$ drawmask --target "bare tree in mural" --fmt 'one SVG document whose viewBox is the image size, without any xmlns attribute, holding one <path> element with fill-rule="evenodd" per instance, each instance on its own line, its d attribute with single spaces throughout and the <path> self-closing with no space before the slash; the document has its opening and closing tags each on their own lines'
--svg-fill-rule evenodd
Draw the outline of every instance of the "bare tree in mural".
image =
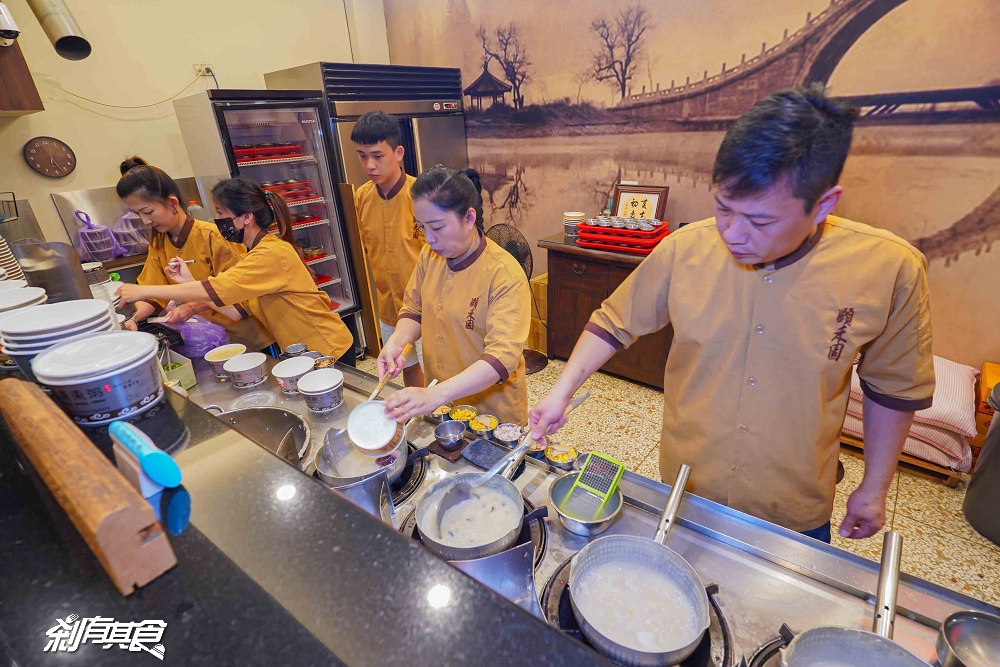
<svg viewBox="0 0 1000 667">
<path fill-rule="evenodd" d="M 629 83 L 635 75 L 635 69 L 642 60 L 645 34 L 650 26 L 648 13 L 642 4 L 633 4 L 619 9 L 611 19 L 601 15 L 592 21 L 592 28 L 601 43 L 598 49 L 594 54 L 591 75 L 596 82 L 608 82 L 620 95 L 623 100 L 626 95 Z"/>
<path fill-rule="evenodd" d="M 485 61 L 493 60 L 499 65 L 512 88 L 513 104 L 516 109 L 523 109 L 524 99 L 521 93 L 521 87 L 529 78 L 529 68 L 531 64 L 525 47 L 521 42 L 516 24 L 512 21 L 505 26 L 497 27 L 492 35 L 487 32 L 485 28 L 481 26 L 477 34 L 482 43 Z"/>
</svg>

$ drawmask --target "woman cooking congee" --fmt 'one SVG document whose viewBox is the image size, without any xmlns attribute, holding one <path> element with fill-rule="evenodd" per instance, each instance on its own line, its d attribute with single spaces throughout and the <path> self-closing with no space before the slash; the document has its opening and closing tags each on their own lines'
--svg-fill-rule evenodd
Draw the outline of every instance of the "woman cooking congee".
<svg viewBox="0 0 1000 667">
<path fill-rule="evenodd" d="M 219 217 L 215 222 L 223 236 L 230 241 L 243 243 L 250 251 L 236 265 L 216 276 L 197 281 L 180 258 L 173 259 L 167 267 L 167 275 L 176 285 L 161 286 L 124 284 L 119 292 L 127 303 L 148 299 L 209 302 L 212 308 L 233 320 L 240 320 L 245 314 L 235 305 L 247 301 L 253 314 L 271 331 L 282 348 L 295 343 L 303 343 L 312 350 L 354 366 L 353 337 L 338 315 L 330 311 L 330 297 L 317 288 L 295 245 L 290 214 L 284 200 L 277 194 L 264 192 L 256 183 L 243 176 L 222 181 L 213 188 L 212 194 Z M 267 229 L 276 221 L 281 237 L 268 233 Z"/>
<path fill-rule="evenodd" d="M 198 281 L 216 276 L 237 264 L 246 254 L 246 248 L 241 244 L 225 240 L 214 224 L 193 219 L 182 207 L 180 189 L 169 175 L 138 157 L 131 157 L 120 164 L 121 177 L 115 191 L 130 210 L 151 226 L 152 232 L 146 260 L 137 281 L 141 285 L 170 285 L 167 273 L 168 264 L 175 256 L 193 263 L 189 265 L 190 272 Z M 209 302 L 189 302 L 173 307 L 164 300 L 150 299 L 135 302 L 135 314 L 124 323 L 125 329 L 136 330 L 136 323 L 166 308 L 167 323 L 184 322 L 197 312 L 220 326 L 255 350 L 265 348 L 276 339 L 255 317 L 249 315 L 235 321 L 213 311 Z M 247 304 L 239 304 L 244 313 L 248 312 Z"/>
<path fill-rule="evenodd" d="M 522 353 L 530 327 L 530 294 L 526 275 L 516 259 L 482 234 L 480 182 L 475 170 L 458 170 L 437 166 L 422 173 L 412 186 L 413 214 L 428 243 L 421 252 L 406 289 L 395 333 L 386 341 L 378 360 L 379 376 L 389 373 L 395 376 L 404 368 L 403 346 L 423 337 L 426 382 L 436 379 L 440 382 L 432 388 L 405 388 L 384 399 L 387 414 L 399 421 L 430 412 L 448 402 L 474 405 L 480 413 L 494 415 L 502 422 L 525 423 L 527 418 L 527 396 Z"/>
</svg>

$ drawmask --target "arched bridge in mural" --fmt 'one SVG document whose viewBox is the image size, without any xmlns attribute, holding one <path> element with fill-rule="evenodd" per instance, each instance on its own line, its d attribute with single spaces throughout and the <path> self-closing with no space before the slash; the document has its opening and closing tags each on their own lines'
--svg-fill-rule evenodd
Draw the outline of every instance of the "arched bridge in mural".
<svg viewBox="0 0 1000 667">
<path fill-rule="evenodd" d="M 763 42 L 760 52 L 748 58 L 746 53 L 735 66 L 723 62 L 721 71 L 711 76 L 706 69 L 701 80 L 692 82 L 689 77 L 681 86 L 672 80 L 669 87 L 626 96 L 615 109 L 638 120 L 671 121 L 697 129 L 719 129 L 740 116 L 757 101 L 776 91 L 816 83 L 827 83 L 841 59 L 868 29 L 907 0 L 833 0 L 817 16 L 807 15 L 805 24 L 792 34 L 786 28 L 782 41 L 769 47 Z M 861 108 L 862 122 L 893 123 L 966 122 L 1000 120 L 1000 84 L 978 88 L 892 93 L 845 98 Z"/>
</svg>

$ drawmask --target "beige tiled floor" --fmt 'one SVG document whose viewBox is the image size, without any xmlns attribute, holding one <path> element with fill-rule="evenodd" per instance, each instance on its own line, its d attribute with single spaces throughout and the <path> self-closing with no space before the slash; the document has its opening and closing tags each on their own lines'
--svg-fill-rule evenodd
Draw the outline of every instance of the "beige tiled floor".
<svg viewBox="0 0 1000 667">
<path fill-rule="evenodd" d="M 914 575 L 994 604 L 1000 604 L 1000 548 L 975 531 L 965 520 L 962 511 L 965 483 L 954 489 L 899 471 L 889 489 L 886 527 L 900 532 L 904 539 L 902 569 Z M 631 471 L 659 480 L 657 452 L 663 400 L 661 392 L 598 372 L 585 384 L 593 394 L 557 435 L 558 439 L 585 451 L 596 449 L 621 459 Z M 845 477 L 838 486 L 833 515 L 834 545 L 873 560 L 878 560 L 881 552 L 881 535 L 863 540 L 849 540 L 838 537 L 836 529 L 845 514 L 847 498 L 860 482 L 864 473 L 864 463 L 856 457 L 842 453 L 840 458 L 845 467 Z M 563 367 L 563 362 L 553 361 L 542 371 L 528 377 L 529 405 L 540 399 L 552 385 Z M 359 361 L 359 367 L 369 372 L 374 370 L 373 359 Z"/>
</svg>

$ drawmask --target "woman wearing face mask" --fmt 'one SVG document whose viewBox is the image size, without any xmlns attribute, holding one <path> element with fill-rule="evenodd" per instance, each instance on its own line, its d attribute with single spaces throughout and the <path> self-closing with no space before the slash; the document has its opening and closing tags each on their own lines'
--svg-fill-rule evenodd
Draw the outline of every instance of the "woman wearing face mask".
<svg viewBox="0 0 1000 667">
<path fill-rule="evenodd" d="M 530 293 L 527 278 L 520 265 L 510 254 L 482 234 L 479 176 L 473 169 L 457 170 L 437 166 L 422 173 L 412 186 L 413 214 L 428 243 L 421 252 L 405 293 L 396 330 L 386 343 L 378 359 L 379 375 L 397 375 L 406 363 L 400 353 L 405 345 L 423 337 L 426 382 L 437 379 L 439 384 L 430 388 L 405 388 L 384 399 L 387 412 L 399 422 L 430 411 L 449 402 L 475 405 L 481 413 L 496 415 L 501 422 L 524 423 L 527 419 L 527 398 L 522 353 L 530 327 Z"/>
<path fill-rule="evenodd" d="M 175 257 L 191 262 L 189 271 L 195 279 L 202 280 L 219 274 L 237 264 L 246 254 L 246 249 L 242 244 L 226 241 L 213 223 L 195 220 L 184 211 L 178 185 L 169 175 L 138 157 L 131 157 L 120 164 L 121 176 L 116 188 L 117 194 L 130 209 L 153 228 L 145 264 L 137 280 L 140 285 L 170 285 L 167 274 L 168 263 Z M 246 304 L 239 305 L 245 316 L 239 320 L 232 320 L 214 311 L 209 303 L 192 301 L 181 304 L 165 313 L 168 323 L 186 321 L 196 313 L 226 328 L 230 334 L 247 344 L 250 349 L 263 349 L 276 340 L 257 319 L 250 315 Z M 135 302 L 135 314 L 123 323 L 124 328 L 136 331 L 137 323 L 167 308 L 167 301 L 152 299 Z"/>
<path fill-rule="evenodd" d="M 197 281 L 183 262 L 175 258 L 167 268 L 167 276 L 177 284 L 165 286 L 123 285 L 120 292 L 124 301 L 131 302 L 149 298 L 209 302 L 215 310 L 234 320 L 244 316 L 235 305 L 243 301 L 249 302 L 251 312 L 271 331 L 282 349 L 294 343 L 305 343 L 309 349 L 354 366 L 353 337 L 338 315 L 330 311 L 330 300 L 327 294 L 319 290 L 297 251 L 292 231 L 292 218 L 281 195 L 264 192 L 256 183 L 242 176 L 222 181 L 213 188 L 212 194 L 219 217 L 215 221 L 222 235 L 229 241 L 243 243 L 248 249 L 248 254 L 234 266 L 216 276 Z M 268 233 L 267 229 L 276 221 L 281 238 Z"/>
</svg>

